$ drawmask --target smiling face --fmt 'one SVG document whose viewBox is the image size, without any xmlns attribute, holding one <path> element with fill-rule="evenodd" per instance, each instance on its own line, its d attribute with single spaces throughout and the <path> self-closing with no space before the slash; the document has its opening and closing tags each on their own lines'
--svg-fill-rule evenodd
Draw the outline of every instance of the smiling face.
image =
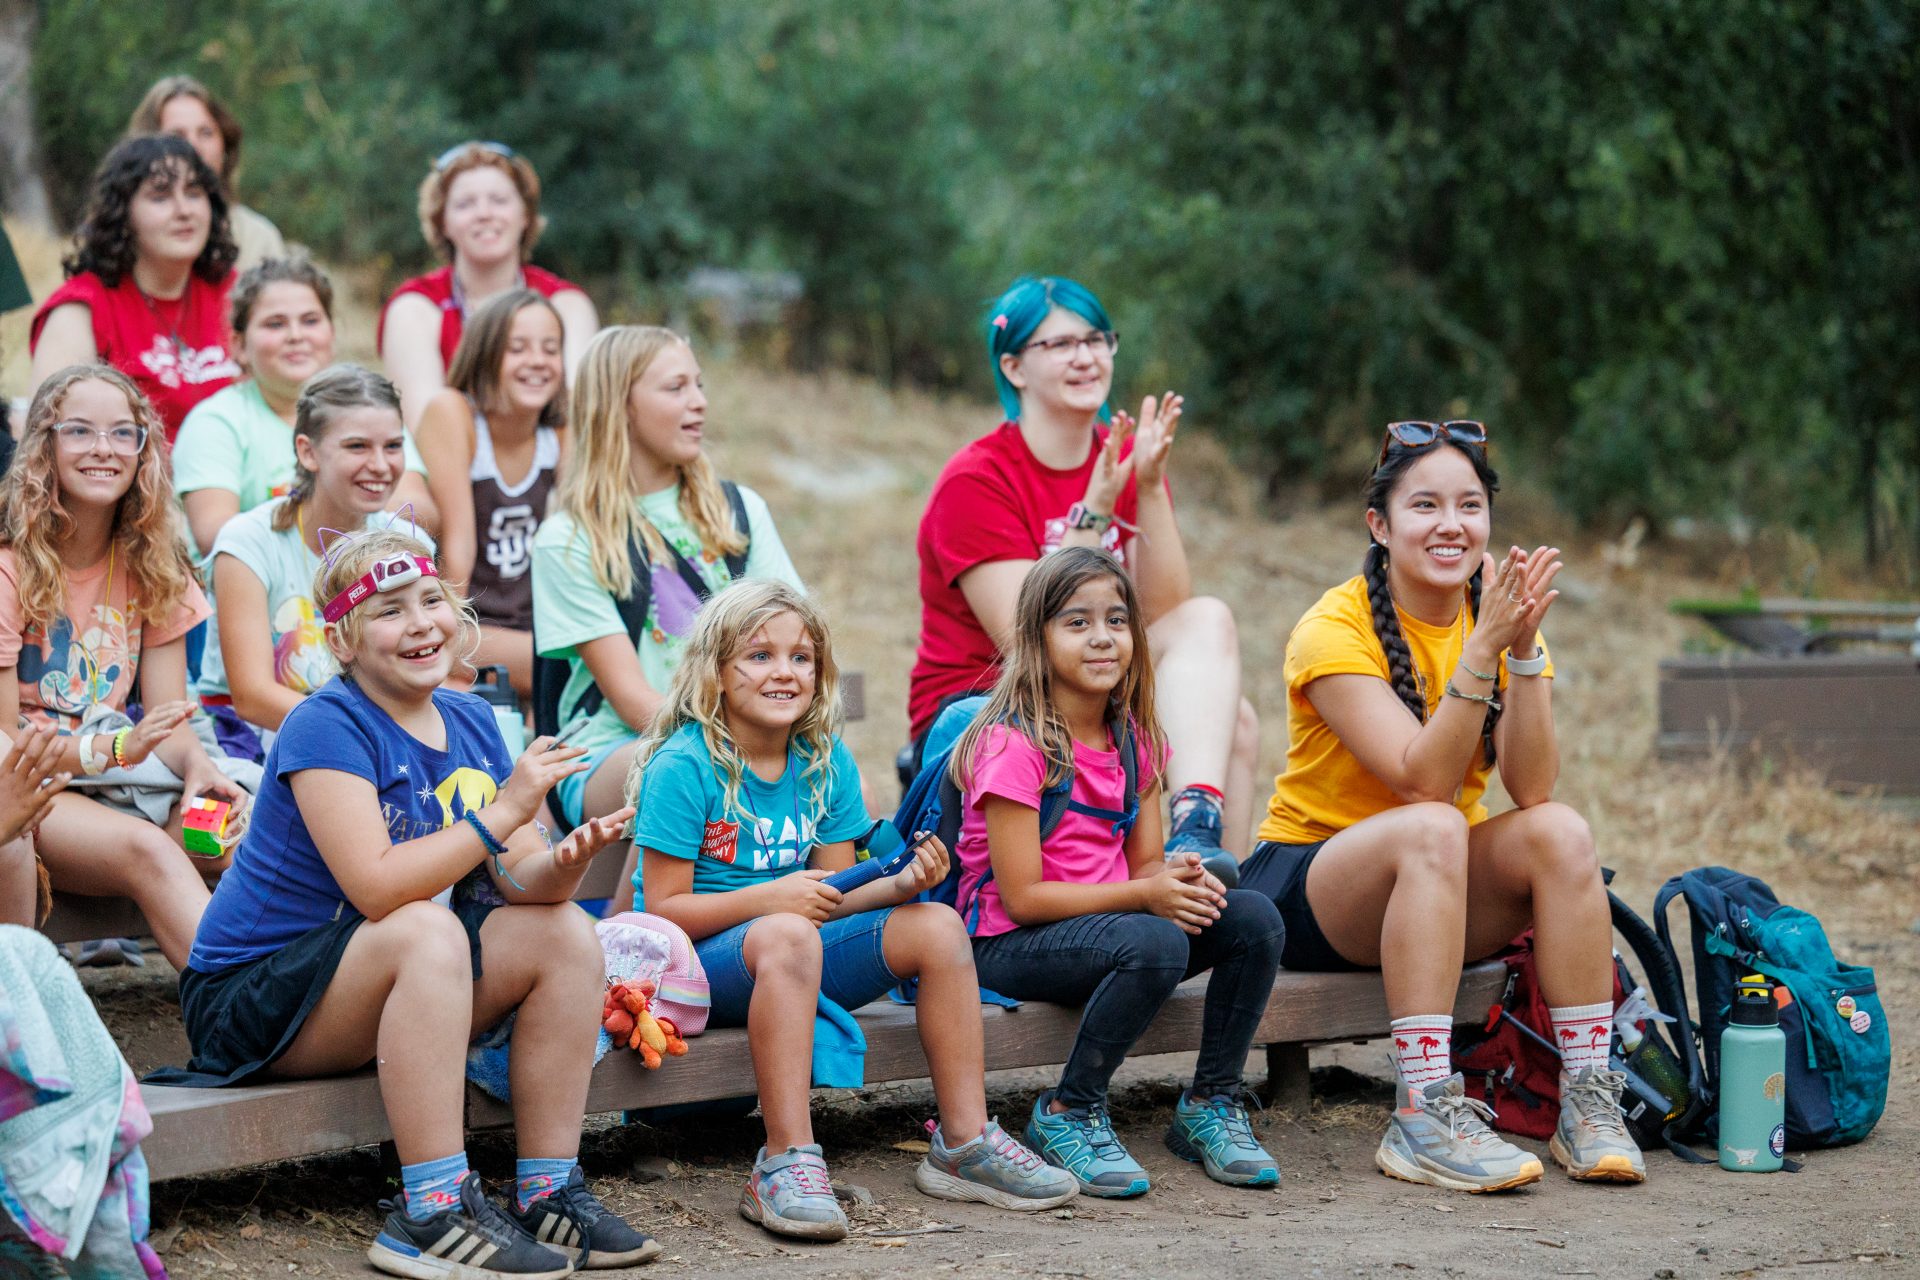
<svg viewBox="0 0 1920 1280">
<path fill-rule="evenodd" d="M 1037 342 L 1093 335 L 1097 327 L 1082 316 L 1056 305 L 1019 352 L 1001 356 L 1001 367 L 1009 382 L 1018 390 L 1024 408 L 1056 416 L 1092 416 L 1106 403 L 1112 383 L 1114 354 L 1101 342 L 1083 342 L 1058 351 L 1033 346 Z"/>
<path fill-rule="evenodd" d="M 159 164 L 145 179 L 130 203 L 128 216 L 138 256 L 149 261 L 192 264 L 205 248 L 212 224 L 212 207 L 208 195 L 181 161 Z"/>
<path fill-rule="evenodd" d="M 225 137 L 203 101 L 189 94 L 182 93 L 171 98 L 161 107 L 158 131 L 180 137 L 192 145 L 205 164 L 216 174 L 223 173 L 225 157 Z"/>
<path fill-rule="evenodd" d="M 491 266 L 509 258 L 517 259 L 529 216 L 526 205 L 508 173 L 493 165 L 480 165 L 458 173 L 448 186 L 441 230 L 454 249 L 456 258 L 480 266 Z"/>
<path fill-rule="evenodd" d="M 661 349 L 631 387 L 628 394 L 629 428 L 636 451 L 659 468 L 679 468 L 690 464 L 700 455 L 707 403 L 701 379 L 700 366 L 689 345 L 673 341 Z"/>
<path fill-rule="evenodd" d="M 538 415 L 553 399 L 563 385 L 563 331 L 557 316 L 548 306 L 530 304 L 521 308 L 513 317 L 499 371 L 496 394 L 509 405 L 530 415 Z"/>
<path fill-rule="evenodd" d="M 358 616 L 358 643 L 349 646 L 340 624 L 329 625 L 325 632 L 335 657 L 369 692 L 383 693 L 396 700 L 411 701 L 428 696 L 450 676 L 454 660 L 453 643 L 458 633 L 459 617 L 439 578 L 425 577 L 389 591 L 376 592 L 354 608 Z"/>
<path fill-rule="evenodd" d="M 301 465 L 315 473 L 315 494 L 336 507 L 366 515 L 383 510 L 405 468 L 404 429 L 400 416 L 392 410 L 376 405 L 336 411 L 317 442 L 309 436 L 296 434 L 293 442 Z"/>
<path fill-rule="evenodd" d="M 263 287 L 255 301 L 244 332 L 239 335 L 238 348 L 242 361 L 269 395 L 280 401 L 292 401 L 305 381 L 333 361 L 334 328 L 325 308 L 310 285 L 282 280 Z"/>
<path fill-rule="evenodd" d="M 1084 582 L 1046 623 L 1045 634 L 1047 658 L 1055 687 L 1104 698 L 1120 685 L 1133 661 L 1134 641 L 1130 615 L 1118 581 L 1104 574 Z"/>
<path fill-rule="evenodd" d="M 141 459 L 139 450 L 123 453 L 103 432 L 139 430 L 133 410 L 125 394 L 112 383 L 88 378 L 69 387 L 60 405 L 52 446 L 62 502 L 69 508 L 114 509 L 131 488 Z"/>
<path fill-rule="evenodd" d="M 743 726 L 770 732 L 789 732 L 813 703 L 817 678 L 817 651 L 802 618 L 790 611 L 774 616 L 748 638 L 723 664 L 721 672 L 722 693 L 729 726 L 738 733 Z"/>
<path fill-rule="evenodd" d="M 1388 549 L 1391 579 L 1397 591 L 1460 591 L 1479 567 L 1490 536 L 1490 497 L 1470 460 L 1457 448 L 1436 444 L 1404 471 L 1385 501 L 1385 510 L 1368 510 L 1367 519 L 1373 538 Z"/>
</svg>

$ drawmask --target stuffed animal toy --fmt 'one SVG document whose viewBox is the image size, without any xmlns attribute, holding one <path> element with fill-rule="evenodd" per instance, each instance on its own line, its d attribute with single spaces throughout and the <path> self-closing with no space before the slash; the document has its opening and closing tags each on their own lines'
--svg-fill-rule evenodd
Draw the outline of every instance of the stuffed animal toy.
<svg viewBox="0 0 1920 1280">
<path fill-rule="evenodd" d="M 650 1008 L 657 986 L 652 981 L 628 979 L 609 985 L 603 1007 L 603 1026 L 617 1043 L 639 1052 L 646 1069 L 658 1069 L 664 1056 L 683 1056 L 689 1047 L 671 1021 L 655 1017 Z"/>
</svg>

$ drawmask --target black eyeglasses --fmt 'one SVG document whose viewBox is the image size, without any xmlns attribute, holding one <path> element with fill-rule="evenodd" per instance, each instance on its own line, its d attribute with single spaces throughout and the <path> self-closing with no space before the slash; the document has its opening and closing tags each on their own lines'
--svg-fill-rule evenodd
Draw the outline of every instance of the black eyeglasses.
<svg viewBox="0 0 1920 1280">
<path fill-rule="evenodd" d="M 511 160 L 518 158 L 516 152 L 505 144 L 495 141 L 466 141 L 454 145 L 441 154 L 433 163 L 433 167 L 436 172 L 443 170 L 464 152 L 471 148 Z"/>
<path fill-rule="evenodd" d="M 1385 462 L 1390 446 L 1396 442 L 1408 449 L 1427 448 L 1444 438 L 1463 445 L 1485 446 L 1489 438 L 1485 423 L 1473 420 L 1454 420 L 1441 423 L 1422 421 L 1401 421 L 1388 424 L 1378 462 Z"/>
</svg>

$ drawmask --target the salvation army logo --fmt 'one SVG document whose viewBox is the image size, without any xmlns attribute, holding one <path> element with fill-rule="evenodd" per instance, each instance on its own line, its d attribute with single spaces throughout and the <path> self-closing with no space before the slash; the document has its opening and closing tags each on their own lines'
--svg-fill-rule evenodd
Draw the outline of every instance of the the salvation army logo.
<svg viewBox="0 0 1920 1280">
<path fill-rule="evenodd" d="M 739 822 L 709 821 L 705 825 L 700 852 L 701 856 L 729 864 L 734 863 L 737 857 Z"/>
</svg>

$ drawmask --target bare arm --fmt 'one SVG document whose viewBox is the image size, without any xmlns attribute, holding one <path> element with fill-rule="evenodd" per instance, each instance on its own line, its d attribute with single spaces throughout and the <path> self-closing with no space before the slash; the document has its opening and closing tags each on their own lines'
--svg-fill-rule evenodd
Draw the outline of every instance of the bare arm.
<svg viewBox="0 0 1920 1280">
<path fill-rule="evenodd" d="M 236 713 L 253 724 L 277 731 L 287 715 L 302 702 L 302 695 L 280 683 L 274 674 L 268 591 L 252 569 L 229 553 L 214 556 L 213 573 L 215 596 L 219 603 L 216 617 L 228 687 Z"/>
<path fill-rule="evenodd" d="M 563 351 L 567 380 L 570 385 L 581 356 L 590 340 L 597 334 L 600 324 L 594 304 L 584 292 L 569 290 L 556 294 L 550 301 L 563 322 Z"/>
<path fill-rule="evenodd" d="M 1040 925 L 1087 914 L 1147 911 L 1146 881 L 1138 879 L 1100 884 L 1080 884 L 1043 880 L 1038 810 L 1010 799 L 990 794 L 983 801 L 994 884 L 1010 918 L 1020 926 Z"/>
<path fill-rule="evenodd" d="M 440 519 L 439 546 L 441 565 L 448 581 L 463 594 L 474 566 L 477 545 L 470 475 L 476 444 L 472 409 L 463 393 L 449 389 L 437 392 L 427 404 L 414 434 L 416 443 L 428 471 L 426 484 Z"/>
<path fill-rule="evenodd" d="M 1021 584 L 1035 560 L 1000 560 L 977 565 L 960 575 L 957 583 L 973 614 L 1003 653 L 1012 635 L 1015 606 Z"/>
<path fill-rule="evenodd" d="M 210 554 L 214 542 L 227 521 L 239 513 L 239 497 L 234 491 L 218 488 L 204 488 L 185 493 L 183 502 L 194 541 L 202 557 Z"/>
<path fill-rule="evenodd" d="M 536 820 L 519 827 L 505 842 L 509 849 L 498 867 L 489 867 L 489 877 L 502 895 L 510 903 L 559 903 L 570 899 L 593 856 L 610 843 L 622 839 L 625 826 L 635 812 L 630 806 L 588 821 L 551 847 Z"/>
<path fill-rule="evenodd" d="M 414 471 L 404 471 L 388 503 L 387 511 L 399 511 L 411 504 L 413 511 L 413 519 L 421 529 L 437 540 L 441 539 L 444 520 L 431 492 L 427 478 Z"/>
<path fill-rule="evenodd" d="M 99 357 L 93 330 L 90 305 L 75 302 L 56 307 L 46 318 L 32 356 L 27 394 L 30 398 L 51 374 L 72 365 L 94 363 Z"/>
<path fill-rule="evenodd" d="M 440 353 L 440 327 L 443 319 L 437 307 L 420 294 L 404 293 L 390 300 L 386 311 L 381 354 L 387 375 L 401 394 L 404 420 L 410 425 L 418 422 L 430 398 L 445 385 L 446 369 Z"/>
<path fill-rule="evenodd" d="M 664 696 L 646 681 L 632 642 L 623 634 L 597 638 L 577 646 L 577 651 L 609 704 L 613 706 L 623 722 L 636 733 L 645 731 L 664 700 Z"/>
<path fill-rule="evenodd" d="M 641 865 L 646 909 L 674 922 L 696 941 L 766 915 L 785 912 L 801 915 L 817 925 L 832 917 L 843 896 L 819 882 L 830 872 L 815 869 L 799 870 L 751 887 L 716 893 L 696 893 L 693 888 L 694 860 L 675 857 L 651 848 L 643 848 Z"/>
<path fill-rule="evenodd" d="M 1149 624 L 1192 597 L 1190 567 L 1165 482 L 1166 467 L 1183 409 L 1183 398 L 1170 391 L 1160 398 L 1148 397 L 1142 402 L 1138 427 L 1123 413 L 1117 416 L 1113 437 L 1132 431 L 1135 447 L 1130 457 L 1136 482 L 1138 534 L 1134 542 L 1134 574 Z"/>
<path fill-rule="evenodd" d="M 1560 764 L 1551 706 L 1551 679 L 1545 676 L 1517 676 L 1509 672 L 1503 714 L 1495 729 L 1495 745 L 1502 782 L 1516 806 L 1523 808 L 1550 801 Z M 1510 655 L 1525 659 L 1538 656 L 1538 626 L 1558 594 L 1550 585 L 1562 567 L 1557 548 L 1540 547 L 1526 557 L 1526 583 L 1519 591 L 1532 604 L 1510 645 Z"/>
</svg>

